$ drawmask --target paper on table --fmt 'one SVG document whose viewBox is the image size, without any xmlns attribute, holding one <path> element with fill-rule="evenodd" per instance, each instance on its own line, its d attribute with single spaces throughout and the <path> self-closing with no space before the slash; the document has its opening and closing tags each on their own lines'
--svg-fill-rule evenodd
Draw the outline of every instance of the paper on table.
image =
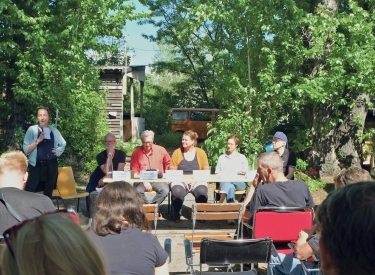
<svg viewBox="0 0 375 275">
<path fill-rule="evenodd" d="M 222 179 L 228 179 L 228 181 L 232 180 L 234 178 L 238 177 L 238 175 L 236 171 L 232 170 L 223 170 L 225 171 L 221 171 L 218 175 L 219 178 Z"/>
<path fill-rule="evenodd" d="M 246 179 L 250 181 L 253 181 L 257 173 L 257 170 L 249 170 L 251 171 L 247 171 L 246 175 Z"/>
<path fill-rule="evenodd" d="M 183 179 L 183 170 L 166 170 L 165 177 L 168 181 L 182 181 Z"/>
<path fill-rule="evenodd" d="M 113 171 L 113 176 L 112 176 L 114 181 L 119 181 L 130 180 L 131 178 L 131 170 L 125 170 L 123 171 Z"/>
<path fill-rule="evenodd" d="M 50 131 L 49 127 L 43 127 L 44 139 L 49 139 L 47 140 L 51 139 L 50 135 Z"/>
<path fill-rule="evenodd" d="M 210 170 L 193 170 L 193 179 L 197 181 L 201 181 L 210 180 L 211 176 L 210 174 Z"/>
</svg>

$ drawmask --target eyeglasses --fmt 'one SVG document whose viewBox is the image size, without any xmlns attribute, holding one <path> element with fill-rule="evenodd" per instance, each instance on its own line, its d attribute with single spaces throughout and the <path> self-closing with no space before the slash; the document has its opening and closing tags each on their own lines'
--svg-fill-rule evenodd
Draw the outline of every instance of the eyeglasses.
<svg viewBox="0 0 375 275">
<path fill-rule="evenodd" d="M 15 253 L 13 249 L 11 241 L 16 237 L 17 233 L 26 223 L 30 222 L 34 222 L 40 218 L 41 217 L 46 215 L 57 214 L 62 214 L 60 215 L 64 218 L 70 217 L 75 223 L 78 223 L 78 215 L 76 212 L 67 210 L 57 210 L 55 211 L 47 212 L 43 214 L 42 215 L 31 219 L 25 220 L 11 227 L 4 232 L 3 235 L 5 242 L 9 250 L 13 257 L 15 257 Z"/>
<path fill-rule="evenodd" d="M 105 140 L 106 143 L 111 143 L 115 142 L 115 140 Z"/>
<path fill-rule="evenodd" d="M 142 140 L 142 144 L 153 144 L 153 142 L 151 141 L 147 141 L 143 142 Z"/>
</svg>

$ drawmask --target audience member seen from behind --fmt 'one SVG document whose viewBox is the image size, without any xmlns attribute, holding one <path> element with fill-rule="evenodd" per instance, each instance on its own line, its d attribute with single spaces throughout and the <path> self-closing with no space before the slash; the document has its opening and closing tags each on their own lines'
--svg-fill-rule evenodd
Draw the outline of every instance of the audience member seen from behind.
<svg viewBox="0 0 375 275">
<path fill-rule="evenodd" d="M 57 158 L 65 151 L 66 142 L 58 130 L 49 124 L 50 116 L 49 108 L 42 107 L 37 110 L 37 116 L 38 124 L 29 127 L 24 138 L 23 145 L 23 151 L 28 156 L 29 162 L 28 166 L 29 176 L 26 184 L 25 191 L 34 192 L 44 191 L 44 195 L 52 198 L 52 192 L 56 185 L 58 172 L 58 165 Z"/>
<path fill-rule="evenodd" d="M 96 158 L 98 165 L 90 177 L 89 183 L 86 188 L 86 192 L 90 193 L 96 190 L 96 187 L 100 187 L 104 186 L 104 179 L 107 175 L 109 167 L 106 165 L 110 157 L 111 159 L 113 171 L 123 171 L 125 166 L 126 154 L 124 151 L 119 150 L 115 149 L 116 145 L 116 138 L 113 134 L 109 133 L 104 137 L 104 144 L 107 150 L 104 150 L 97 155 Z"/>
<path fill-rule="evenodd" d="M 226 143 L 227 152 L 219 157 L 215 172 L 217 175 L 218 173 L 220 177 L 229 179 L 232 175 L 240 174 L 245 175 L 248 169 L 248 162 L 245 156 L 237 152 L 240 141 L 236 135 L 232 135 L 227 138 L 227 145 Z M 223 203 L 226 199 L 227 203 L 233 203 L 235 199 L 235 194 L 236 190 L 245 190 L 246 186 L 245 182 L 220 182 L 220 196 L 219 203 Z M 234 220 L 228 220 L 228 224 L 234 224 Z"/>
<path fill-rule="evenodd" d="M 183 170 L 183 174 L 193 174 L 193 170 L 204 170 L 209 169 L 208 159 L 205 151 L 200 148 L 196 147 L 198 137 L 197 133 L 189 130 L 183 133 L 182 140 L 182 146 L 174 151 L 171 158 L 171 166 L 179 170 Z M 206 203 L 208 198 L 208 191 L 207 182 L 195 182 L 192 181 L 188 182 L 171 182 L 172 203 L 174 211 L 174 222 L 180 222 L 181 211 L 185 196 L 190 192 L 192 193 L 195 198 L 196 203 Z"/>
<path fill-rule="evenodd" d="M 73 221 L 68 213 L 55 212 L 43 215 L 35 219 L 26 221 L 11 228 L 4 232 L 5 240 L 8 248 L 4 250 L 2 262 L 4 275 L 49 275 L 53 274 L 66 275 L 78 274 L 83 275 L 105 275 L 105 268 L 104 261 L 98 249 L 83 230 L 76 224 Z"/>
<path fill-rule="evenodd" d="M 341 170 L 341 172 L 337 175 L 334 178 L 335 189 L 339 189 L 339 188 L 349 184 L 365 181 L 371 181 L 371 176 L 369 172 L 368 171 L 358 167 L 349 167 L 351 168 Z"/>
<path fill-rule="evenodd" d="M 361 183 L 347 185 L 329 194 L 317 210 L 317 230 L 320 237 L 320 257 L 323 274 L 328 275 L 349 275 L 356 274 L 367 275 L 374 274 L 375 270 L 375 236 L 373 233 L 375 230 L 375 182 L 359 182 Z"/>
<path fill-rule="evenodd" d="M 170 157 L 168 153 L 164 147 L 154 144 L 154 132 L 150 130 L 146 130 L 141 133 L 141 137 L 142 145 L 136 148 L 132 154 L 131 159 L 130 165 L 131 169 L 135 172 L 135 176 L 139 177 L 140 172 L 143 170 L 158 170 L 159 175 L 169 169 L 170 161 Z M 137 190 L 141 195 L 145 204 L 156 204 L 160 205 L 165 199 L 169 192 L 168 184 L 164 182 L 141 182 L 135 185 Z M 152 200 L 149 202 L 144 192 L 149 192 L 154 190 L 156 194 Z"/>
<path fill-rule="evenodd" d="M 42 214 L 43 213 L 55 210 L 55 208 L 50 198 L 44 195 L 24 191 L 25 184 L 28 178 L 27 166 L 28 162 L 26 156 L 20 151 L 11 151 L 0 155 L 0 191 L 3 197 L 0 201 L 0 236 L 8 228 L 25 219 L 29 219 Z M 5 205 L 6 204 L 10 205 L 21 217 L 14 216 Z"/>
<path fill-rule="evenodd" d="M 273 137 L 272 142 L 273 148 L 281 157 L 283 161 L 283 170 L 284 174 L 287 179 L 294 179 L 294 172 L 296 165 L 296 158 L 295 153 L 288 149 L 286 149 L 286 147 L 288 140 L 286 135 L 282 132 L 276 132 Z"/>
<path fill-rule="evenodd" d="M 274 267 L 273 271 L 274 275 L 284 275 L 288 274 L 297 275 L 303 275 L 305 274 L 301 265 L 300 264 L 300 260 L 306 260 L 305 266 L 310 269 L 316 269 L 320 266 L 318 261 L 314 260 L 313 255 L 318 257 L 319 251 L 319 235 L 315 233 L 316 228 L 315 224 L 311 230 L 307 229 L 302 230 L 299 234 L 298 239 L 295 245 L 295 253 L 289 254 L 287 255 L 278 253 L 282 260 L 282 264 Z M 348 184 L 351 184 L 363 181 L 370 181 L 371 177 L 368 171 L 357 167 L 353 167 L 348 169 L 343 169 L 334 179 L 335 189 L 337 189 Z M 311 272 L 310 275 L 318 275 L 320 272 Z"/>
<path fill-rule="evenodd" d="M 149 225 L 143 207 L 143 201 L 137 190 L 128 183 L 119 181 L 106 185 L 100 192 L 95 202 L 97 210 L 93 218 L 93 224 L 92 231 L 87 233 L 102 250 L 107 261 L 107 274 L 126 274 L 153 275 L 168 274 L 167 253 L 160 244 L 157 238 L 148 232 L 143 232 L 143 230 L 149 231 Z"/>
<path fill-rule="evenodd" d="M 244 205 L 246 205 L 246 210 L 243 214 L 242 221 L 252 223 L 252 218 L 258 208 L 263 206 L 276 207 L 308 207 L 312 208 L 315 205 L 310 191 L 305 182 L 298 180 L 290 180 L 286 178 L 283 172 L 283 161 L 277 152 L 265 152 L 267 153 L 262 153 L 258 159 L 258 167 L 256 176 L 252 183 L 252 187 L 249 192 L 244 201 Z M 244 236 L 251 237 L 252 233 L 248 232 L 250 236 L 247 236 L 246 231 L 244 231 Z M 264 185 L 258 185 L 262 181 Z"/>
</svg>

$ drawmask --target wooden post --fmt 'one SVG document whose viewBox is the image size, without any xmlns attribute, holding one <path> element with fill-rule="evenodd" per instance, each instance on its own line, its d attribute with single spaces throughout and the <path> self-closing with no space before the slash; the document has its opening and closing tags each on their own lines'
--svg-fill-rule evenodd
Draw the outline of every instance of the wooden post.
<svg viewBox="0 0 375 275">
<path fill-rule="evenodd" d="M 140 81 L 140 117 L 143 118 L 143 95 L 144 81 Z"/>
<path fill-rule="evenodd" d="M 133 78 L 130 78 L 130 91 L 131 109 L 131 128 L 132 140 L 133 142 L 136 141 L 135 119 L 134 108 L 134 82 Z"/>
</svg>

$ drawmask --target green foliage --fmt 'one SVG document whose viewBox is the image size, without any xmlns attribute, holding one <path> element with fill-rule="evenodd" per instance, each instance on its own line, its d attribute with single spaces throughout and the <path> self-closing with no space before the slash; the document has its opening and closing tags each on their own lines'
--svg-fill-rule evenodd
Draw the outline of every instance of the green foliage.
<svg viewBox="0 0 375 275">
<path fill-rule="evenodd" d="M 155 144 L 157 144 L 169 149 L 173 149 L 172 150 L 179 148 L 181 145 L 182 134 L 180 133 L 168 132 L 163 134 L 157 135 L 155 135 L 155 139 L 154 140 Z"/>
<path fill-rule="evenodd" d="M 308 170 L 308 163 L 304 161 L 301 159 L 297 158 L 297 169 L 305 172 Z"/>
<path fill-rule="evenodd" d="M 312 178 L 303 173 L 296 171 L 295 174 L 295 179 L 301 180 L 305 182 L 311 191 L 315 191 L 326 186 L 326 182 L 322 180 L 314 178 Z"/>
<path fill-rule="evenodd" d="M 314 191 L 318 189 L 323 188 L 326 186 L 326 182 L 318 178 L 319 174 L 318 172 L 311 167 L 309 169 L 309 164 L 301 159 L 297 159 L 297 165 L 295 173 L 295 179 L 301 180 L 305 182 L 308 186 L 311 191 Z"/>
<path fill-rule="evenodd" d="M 133 142 L 134 141 L 131 141 L 123 143 L 124 145 L 124 149 L 120 149 L 125 151 L 127 156 L 131 156 L 132 153 L 136 148 L 137 147 L 142 145 L 142 143 L 140 139 L 137 139 L 137 140 Z"/>
<path fill-rule="evenodd" d="M 2 127 L 2 149 L 13 147 L 17 143 L 19 148 L 20 135 L 19 124 L 26 130 L 27 126 L 36 122 L 35 115 L 38 106 L 48 106 L 52 113 L 51 124 L 53 124 L 55 111 L 59 111 L 58 128 L 67 142 L 66 150 L 62 156 L 61 163 L 75 162 L 95 159 L 94 155 L 99 149 L 103 135 L 109 130 L 105 124 L 105 99 L 106 93 L 99 92 L 99 72 L 88 55 L 94 52 L 100 56 L 116 48 L 108 42 L 109 38 L 122 39 L 122 31 L 126 20 L 137 19 L 144 15 L 133 14 L 135 6 L 125 1 L 109 0 L 92 0 L 42 1 L 38 0 L 31 3 L 27 1 L 16 1 L 4 0 L 0 5 L 1 38 L 0 47 L 0 80 L 3 95 L 0 99 L 0 123 Z"/>
<path fill-rule="evenodd" d="M 173 106 L 173 101 L 172 96 L 170 91 L 162 89 L 163 88 L 158 86 L 153 82 L 155 82 L 154 77 L 150 76 L 147 81 L 145 87 L 144 113 L 144 116 L 146 125 L 146 129 L 154 131 L 156 135 L 164 134 L 171 131 L 171 127 L 172 123 L 170 116 L 171 112 L 171 106 Z"/>
<path fill-rule="evenodd" d="M 205 141 L 204 148 L 206 149 L 211 166 L 216 166 L 219 156 L 226 152 L 226 140 L 230 135 L 235 134 L 239 137 L 240 141 L 239 151 L 247 157 L 249 161 L 249 165 L 253 165 L 253 157 L 254 153 L 260 153 L 264 151 L 265 138 L 263 137 L 267 136 L 267 128 L 262 126 L 262 121 L 259 119 L 253 119 L 250 110 L 246 110 L 246 106 L 232 105 L 234 106 L 228 106 L 228 109 L 224 110 L 219 113 L 218 118 L 212 128 L 208 131 L 209 136 Z M 247 92 L 244 89 L 243 92 Z"/>
<path fill-rule="evenodd" d="M 354 118 L 356 127 L 362 132 L 363 120 L 359 119 L 363 114 L 356 116 L 354 110 L 358 105 L 357 98 L 363 94 L 375 95 L 375 80 L 372 76 L 375 68 L 374 32 L 375 26 L 374 6 L 368 2 L 348 0 L 344 3 L 337 1 L 285 1 L 281 2 L 269 1 L 254 2 L 251 6 L 245 1 L 220 2 L 216 1 L 181 1 L 151 0 L 146 3 L 153 12 L 154 18 L 144 21 L 158 27 L 157 35 L 149 38 L 172 48 L 174 52 L 174 58 L 159 64 L 159 70 L 176 74 L 183 74 L 186 78 L 180 83 L 183 88 L 178 90 L 180 97 L 187 100 L 191 91 L 197 92 L 199 101 L 225 110 L 217 123 L 211 131 L 212 137 L 207 141 L 206 145 L 214 162 L 224 150 L 224 139 L 229 134 L 236 133 L 245 141 L 242 149 L 246 155 L 250 152 L 259 151 L 268 131 L 282 122 L 288 123 L 293 117 L 297 117 L 303 129 L 297 132 L 293 149 L 299 151 L 311 145 L 316 161 L 325 162 L 325 148 L 342 148 L 349 139 L 341 139 L 335 134 L 341 125 L 345 128 L 353 122 L 350 118 Z M 358 157 L 360 149 L 357 145 L 351 156 Z M 347 134 L 356 136 L 356 130 Z M 333 3 L 329 8 L 323 4 Z M 327 143 L 323 147 L 322 140 Z M 196 103 L 188 100 L 189 104 Z"/>
</svg>

